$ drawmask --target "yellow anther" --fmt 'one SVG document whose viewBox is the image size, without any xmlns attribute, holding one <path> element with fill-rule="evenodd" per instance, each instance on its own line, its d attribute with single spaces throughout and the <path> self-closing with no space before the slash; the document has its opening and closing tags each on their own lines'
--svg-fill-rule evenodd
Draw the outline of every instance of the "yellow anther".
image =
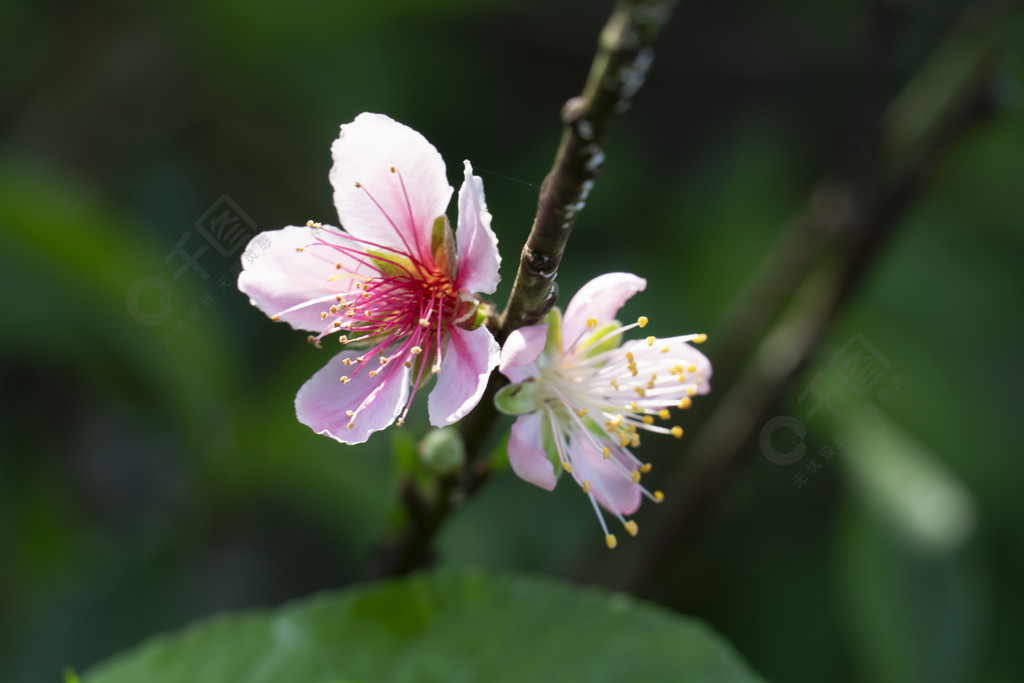
<svg viewBox="0 0 1024 683">
<path fill-rule="evenodd" d="M 651 471 L 652 467 L 652 464 L 648 463 L 643 463 L 640 468 L 640 472 L 645 474 Z"/>
<path fill-rule="evenodd" d="M 342 362 L 344 366 L 345 365 L 348 366 L 353 364 L 353 361 L 349 358 L 344 358 Z"/>
<path fill-rule="evenodd" d="M 696 393 L 696 388 L 695 386 L 691 386 L 687 388 L 687 392 L 688 396 L 693 397 Z"/>
<path fill-rule="evenodd" d="M 378 371 L 376 370 L 370 370 L 368 374 L 370 378 L 371 378 L 375 377 L 378 373 Z"/>
<path fill-rule="evenodd" d="M 691 365 L 688 366 L 687 371 L 687 372 L 691 372 L 691 373 L 696 371 L 696 366 L 691 364 Z"/>
<path fill-rule="evenodd" d="M 352 429 L 354 428 L 354 422 L 351 422 L 347 424 L 347 428 L 351 430 Z"/>
<path fill-rule="evenodd" d="M 428 319 L 420 318 L 418 322 L 420 326 L 424 327 L 425 328 L 430 326 L 430 322 Z"/>
<path fill-rule="evenodd" d="M 648 346 L 653 346 L 654 342 L 656 341 L 656 337 L 652 336 L 650 336 L 646 338 L 646 339 Z"/>
<path fill-rule="evenodd" d="M 342 263 L 338 262 L 335 265 L 336 270 L 341 270 L 343 266 L 342 267 Z"/>
<path fill-rule="evenodd" d="M 649 381 L 647 385 L 647 389 L 654 389 L 655 387 L 655 379 L 653 376 Z"/>
<path fill-rule="evenodd" d="M 634 537 L 638 534 L 638 526 L 635 521 L 631 520 L 624 523 L 624 527 L 629 534 Z"/>
<path fill-rule="evenodd" d="M 271 320 L 275 322 L 280 321 L 280 316 L 278 315 L 276 315 L 271 317 Z"/>
<path fill-rule="evenodd" d="M 640 443 L 640 438 L 638 433 L 633 433 L 631 439 L 631 447 L 635 448 L 639 447 Z"/>
<path fill-rule="evenodd" d="M 567 461 L 562 461 L 562 465 L 564 470 L 568 473 L 572 473 L 572 465 Z"/>
<path fill-rule="evenodd" d="M 664 494 L 660 491 L 654 491 L 653 493 L 654 501 L 658 503 L 662 502 L 664 499 Z"/>
<path fill-rule="evenodd" d="M 350 317 L 354 317 L 355 313 L 354 309 L 350 308 L 346 311 L 346 316 L 352 318 Z"/>
<path fill-rule="evenodd" d="M 707 335 L 702 333 L 697 335 L 696 335 L 692 341 L 697 344 L 701 344 L 707 340 Z"/>
<path fill-rule="evenodd" d="M 681 399 L 679 405 L 678 403 L 678 408 L 683 409 L 689 409 L 692 405 L 692 399 L 687 396 Z"/>
<path fill-rule="evenodd" d="M 410 353 L 414 355 L 418 355 L 422 352 L 422 348 L 419 346 L 415 346 L 410 349 Z"/>
<path fill-rule="evenodd" d="M 586 407 L 582 408 L 576 413 L 579 417 L 583 417 L 587 415 L 588 411 Z"/>
<path fill-rule="evenodd" d="M 349 340 L 348 339 L 346 335 L 341 335 L 339 338 L 339 342 L 343 344 L 347 344 Z"/>
<path fill-rule="evenodd" d="M 591 486 L 589 481 L 583 481 L 582 485 L 582 489 L 583 493 L 588 494 L 589 494 L 591 490 Z"/>
<path fill-rule="evenodd" d="M 661 349 L 660 350 L 661 353 L 668 353 L 670 350 L 670 348 L 666 346 Z"/>
<path fill-rule="evenodd" d="M 321 318 L 322 320 L 326 318 L 328 314 L 327 312 L 322 312 L 321 314 Z"/>
<path fill-rule="evenodd" d="M 619 389 L 619 385 L 616 379 L 612 379 L 610 382 L 611 386 L 616 389 Z"/>
<path fill-rule="evenodd" d="M 354 411 L 350 410 L 346 410 L 346 417 L 347 415 L 350 419 L 354 417 Z"/>
<path fill-rule="evenodd" d="M 641 478 L 641 473 L 637 470 L 632 471 L 630 476 L 632 483 L 638 483 Z"/>
<path fill-rule="evenodd" d="M 606 447 L 602 447 L 601 451 L 604 459 L 608 459 L 610 456 L 610 452 L 608 448 Z"/>
<path fill-rule="evenodd" d="M 668 409 L 661 409 L 658 414 L 659 418 L 663 420 L 666 420 L 670 418 L 670 413 Z"/>
<path fill-rule="evenodd" d="M 627 351 L 626 356 L 627 360 L 631 363 L 634 361 L 634 357 L 632 353 Z"/>
<path fill-rule="evenodd" d="M 646 390 L 642 387 L 637 387 L 633 390 L 641 397 L 646 397 Z"/>
<path fill-rule="evenodd" d="M 304 251 L 304 247 L 297 247 L 296 246 L 295 251 L 300 253 Z"/>
<path fill-rule="evenodd" d="M 393 173 L 395 173 L 396 172 L 396 168 L 393 166 L 390 167 L 390 172 Z"/>
<path fill-rule="evenodd" d="M 620 414 L 615 414 L 606 424 L 609 426 L 614 428 L 619 426 L 623 421 L 624 417 Z"/>
<path fill-rule="evenodd" d="M 409 368 L 411 368 L 413 363 L 406 361 L 404 362 L 403 363 L 404 367 Z"/>
<path fill-rule="evenodd" d="M 398 419 L 397 417 L 395 424 L 400 427 L 404 425 L 404 419 L 403 417 L 399 417 Z"/>
<path fill-rule="evenodd" d="M 347 376 L 341 376 L 340 378 L 340 382 L 343 383 L 343 384 L 348 382 L 349 381 L 349 377 Z"/>
<path fill-rule="evenodd" d="M 357 180 L 354 184 L 354 185 L 356 188 L 360 188 L 361 186 L 361 185 Z"/>
<path fill-rule="evenodd" d="M 637 320 L 638 326 L 641 328 L 645 327 L 648 323 L 649 321 L 647 317 L 645 316 L 640 316 Z"/>
<path fill-rule="evenodd" d="M 643 423 L 647 425 L 653 424 L 655 420 L 654 421 L 654 417 L 649 415 L 645 415 L 642 419 Z"/>
<path fill-rule="evenodd" d="M 683 429 L 679 425 L 671 427 L 671 434 L 675 437 L 680 439 L 683 435 Z"/>
<path fill-rule="evenodd" d="M 383 356 L 379 358 L 379 362 L 381 366 L 385 365 L 387 364 L 389 359 L 386 357 L 383 357 Z"/>
<path fill-rule="evenodd" d="M 614 549 L 617 545 L 617 540 L 615 536 L 611 534 L 607 534 L 605 538 L 606 544 L 609 549 Z"/>
<path fill-rule="evenodd" d="M 624 435 L 621 438 L 619 445 L 621 447 L 625 447 L 629 445 L 630 443 L 630 439 L 628 436 Z"/>
</svg>

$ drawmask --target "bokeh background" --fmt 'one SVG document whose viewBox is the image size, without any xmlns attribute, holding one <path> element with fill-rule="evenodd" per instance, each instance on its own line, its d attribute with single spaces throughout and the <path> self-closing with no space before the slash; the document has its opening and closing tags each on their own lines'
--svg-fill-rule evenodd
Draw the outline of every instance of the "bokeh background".
<svg viewBox="0 0 1024 683">
<path fill-rule="evenodd" d="M 3 312 L 0 369 L 0 681 L 54 681 L 65 664 L 81 670 L 149 636 L 219 611 L 271 605 L 357 581 L 375 544 L 394 525 L 395 449 L 407 448 L 427 429 L 423 410 L 400 431 L 378 434 L 362 447 L 342 447 L 294 421 L 294 392 L 328 357 L 286 326 L 270 324 L 232 285 L 237 257 L 206 250 L 192 271 L 172 251 L 203 246 L 195 223 L 226 194 L 259 230 L 335 218 L 327 176 L 337 126 L 363 111 L 383 112 L 421 131 L 445 156 L 453 185 L 466 158 L 482 176 L 503 255 L 502 303 L 560 134 L 559 107 L 581 87 L 611 3 L 560 0 L 388 2 L 5 2 L 0 9 L 0 300 Z M 1024 22 L 1009 2 L 996 9 L 956 0 L 736 2 L 682 4 L 660 39 L 651 78 L 609 138 L 606 167 L 573 234 L 559 280 L 564 296 L 609 269 L 637 272 L 650 283 L 626 311 L 650 316 L 655 335 L 706 330 L 713 363 L 716 326 L 761 260 L 846 148 L 869 19 L 883 7 L 891 36 L 877 95 L 893 101 L 959 30 L 999 45 L 999 112 L 956 138 L 901 218 L 802 372 L 779 397 L 773 414 L 795 416 L 807 429 L 802 460 L 779 465 L 751 440 L 695 526 L 639 585 L 643 597 L 709 622 L 770 681 L 1012 681 L 1022 676 L 1019 615 L 1024 611 L 1024 542 L 1021 315 L 1024 280 L 1024 122 L 1020 106 Z M 608 554 L 589 506 L 571 485 L 549 495 L 504 472 L 454 515 L 439 540 L 438 563 L 531 571 L 618 587 L 644 548 L 644 533 Z M 869 396 L 858 396 L 830 376 L 830 362 L 850 341 L 865 342 L 889 365 Z M 679 441 L 649 438 L 642 455 L 653 462 L 652 487 L 664 488 L 680 454 Z M 129 311 L 129 291 L 145 277 L 169 283 L 170 297 L 146 289 L 139 305 L 150 313 L 171 305 L 166 321 L 145 326 Z M 800 399 L 823 372 L 842 418 Z M 978 54 L 967 49 L 943 61 L 936 82 L 951 82 Z M 637 517 L 642 529 L 655 524 L 661 508 L 647 505 Z"/>
</svg>

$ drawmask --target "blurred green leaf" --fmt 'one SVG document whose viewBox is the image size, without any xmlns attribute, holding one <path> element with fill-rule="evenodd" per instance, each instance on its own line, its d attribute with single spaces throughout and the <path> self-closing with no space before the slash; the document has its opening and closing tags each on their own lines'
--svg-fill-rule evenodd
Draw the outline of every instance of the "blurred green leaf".
<svg viewBox="0 0 1024 683">
<path fill-rule="evenodd" d="M 256 612 L 204 622 L 175 635 L 162 637 L 97 669 L 85 678 L 86 683 L 133 683 L 257 681 L 311 681 L 333 676 L 379 681 L 507 681 L 562 680 L 611 681 L 634 680 L 754 681 L 759 680 L 722 639 L 702 624 L 623 596 L 577 588 L 542 578 L 514 576 L 494 577 L 475 571 L 446 571 L 320 596 L 271 613 Z"/>
</svg>

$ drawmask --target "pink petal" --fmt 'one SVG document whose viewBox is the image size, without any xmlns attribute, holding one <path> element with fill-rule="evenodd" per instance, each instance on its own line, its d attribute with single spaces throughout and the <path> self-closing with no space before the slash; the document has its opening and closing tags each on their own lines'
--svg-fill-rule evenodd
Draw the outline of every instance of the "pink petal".
<svg viewBox="0 0 1024 683">
<path fill-rule="evenodd" d="M 592 444 L 587 437 L 572 440 L 570 447 L 570 457 L 573 468 L 572 474 L 575 480 L 582 485 L 582 481 L 589 481 L 592 491 L 600 505 L 609 511 L 627 515 L 634 513 L 639 507 L 642 495 L 639 484 L 633 483 L 631 479 L 617 468 L 613 459 L 605 459 L 599 449 Z"/>
<path fill-rule="evenodd" d="M 498 364 L 500 357 L 500 348 L 488 329 L 482 326 L 471 331 L 451 326 L 447 347 L 444 352 L 437 382 L 428 399 L 428 413 L 431 424 L 440 427 L 457 421 L 469 412 L 480 400 L 491 372 Z"/>
<path fill-rule="evenodd" d="M 368 363 L 354 375 L 356 365 L 344 366 L 344 359 L 356 359 L 358 352 L 347 351 L 338 354 L 301 387 L 295 399 L 296 413 L 299 421 L 308 426 L 316 433 L 328 436 L 346 444 L 364 443 L 371 433 L 384 429 L 393 423 L 407 402 L 409 387 L 409 370 L 399 363 L 383 367 L 377 366 L 377 377 L 369 378 L 369 370 L 375 369 L 375 364 Z M 352 420 L 347 414 L 349 410 L 358 412 Z M 351 380 L 343 384 L 339 379 L 347 375 Z M 351 420 L 354 427 L 347 428 Z M 369 397 L 369 402 L 361 409 Z"/>
<path fill-rule="evenodd" d="M 470 292 L 493 293 L 500 279 L 499 274 L 500 257 L 497 246 L 497 238 L 491 228 L 491 216 L 486 207 L 482 178 L 472 175 L 471 163 L 467 159 L 464 163 L 464 174 L 465 178 L 459 193 L 459 211 L 456 238 L 458 253 L 457 286 Z"/>
<path fill-rule="evenodd" d="M 687 393 L 682 388 L 696 383 L 696 394 L 706 394 L 710 392 L 710 379 L 712 375 L 712 365 L 705 355 L 687 341 L 692 335 L 665 338 L 657 338 L 653 345 L 649 345 L 645 340 L 632 340 L 622 344 L 621 353 L 631 352 L 639 365 L 646 365 L 648 361 L 661 367 L 653 372 L 664 378 L 672 367 L 681 366 L 685 369 L 684 373 L 686 381 L 681 387 L 680 395 Z M 695 371 L 689 371 L 689 366 L 694 366 Z M 666 352 L 661 351 L 666 348 L 670 349 Z"/>
<path fill-rule="evenodd" d="M 534 375 L 525 367 L 533 364 L 544 350 L 548 328 L 548 324 L 540 324 L 516 329 L 509 335 L 501 349 L 501 357 L 499 369 L 512 383 L 519 383 Z"/>
<path fill-rule="evenodd" d="M 599 325 L 614 319 L 618 311 L 626 301 L 636 293 L 645 289 L 647 283 L 644 279 L 632 274 L 618 272 L 605 274 L 591 280 L 578 291 L 566 308 L 562 324 L 563 348 L 567 350 L 578 341 L 587 329 L 586 322 L 589 318 L 597 318 Z"/>
<path fill-rule="evenodd" d="M 398 248 L 428 264 L 433 263 L 430 249 L 433 221 L 444 213 L 454 190 L 447 182 L 444 162 L 437 150 L 419 133 L 383 115 L 362 113 L 351 123 L 342 125 L 339 137 L 332 145 L 333 165 L 329 177 L 334 189 L 334 200 L 342 226 L 350 234 L 374 244 Z"/>
<path fill-rule="evenodd" d="M 518 417 L 511 428 L 508 446 L 509 462 L 514 472 L 523 480 L 549 491 L 553 490 L 557 482 L 552 463 L 544 453 L 541 427 L 544 417 L 542 413 L 538 412 Z"/>
<path fill-rule="evenodd" d="M 340 255 L 328 248 L 309 246 L 316 242 L 315 235 L 328 240 L 332 234 L 327 230 L 313 231 L 306 227 L 289 226 L 279 230 L 263 232 L 249 243 L 246 251 L 257 255 L 251 264 L 243 257 L 244 269 L 238 279 L 238 288 L 250 297 L 250 302 L 269 316 L 278 316 L 296 329 L 318 332 L 325 328 L 320 314 L 329 308 L 335 295 L 348 293 L 354 283 L 353 278 L 327 279 L 337 272 L 332 264 Z M 346 268 L 355 269 L 358 265 L 353 262 L 346 264 Z M 265 249 L 258 240 L 269 244 Z M 300 252 L 296 249 L 310 247 Z"/>
</svg>

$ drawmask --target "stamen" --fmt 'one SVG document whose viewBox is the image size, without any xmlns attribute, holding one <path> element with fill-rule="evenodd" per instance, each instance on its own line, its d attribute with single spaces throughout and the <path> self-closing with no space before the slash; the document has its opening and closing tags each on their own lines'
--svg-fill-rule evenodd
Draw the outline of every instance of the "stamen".
<svg viewBox="0 0 1024 683">
<path fill-rule="evenodd" d="M 649 321 L 647 317 L 645 316 L 640 316 L 637 321 L 638 326 L 641 328 L 645 327 L 648 323 Z"/>
<path fill-rule="evenodd" d="M 707 334 L 702 333 L 695 336 L 692 341 L 697 344 L 704 343 L 707 339 Z"/>
<path fill-rule="evenodd" d="M 671 429 L 671 434 L 675 437 L 680 439 L 683 435 L 683 431 L 682 427 L 678 426 L 673 426 Z"/>
<path fill-rule="evenodd" d="M 617 540 L 615 536 L 611 534 L 607 534 L 605 538 L 606 544 L 609 549 L 614 549 L 617 545 Z"/>
<path fill-rule="evenodd" d="M 638 526 L 636 522 L 631 520 L 624 524 L 624 527 L 629 534 L 634 537 L 638 535 Z"/>
</svg>

